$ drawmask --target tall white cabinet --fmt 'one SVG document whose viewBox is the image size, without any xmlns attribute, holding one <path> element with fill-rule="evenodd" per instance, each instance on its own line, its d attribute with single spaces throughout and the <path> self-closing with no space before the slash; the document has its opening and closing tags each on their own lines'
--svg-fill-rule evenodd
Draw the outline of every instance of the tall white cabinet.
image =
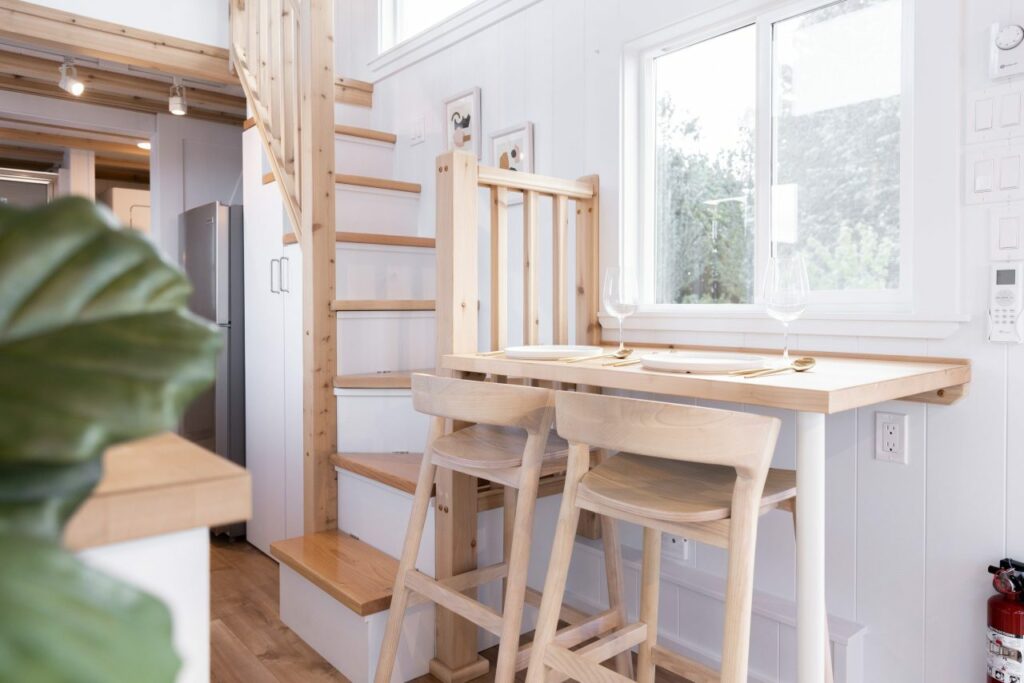
<svg viewBox="0 0 1024 683">
<path fill-rule="evenodd" d="M 246 466 L 253 479 L 253 514 L 247 525 L 247 539 L 267 554 L 272 542 L 302 533 L 302 399 L 301 373 L 302 343 L 301 263 L 299 246 L 283 246 L 282 236 L 291 229 L 275 184 L 263 185 L 264 163 L 256 163 L 263 155 L 258 132 L 254 127 L 244 133 L 244 151 L 245 239 L 244 243 L 246 336 L 245 345 L 246 379 Z"/>
</svg>

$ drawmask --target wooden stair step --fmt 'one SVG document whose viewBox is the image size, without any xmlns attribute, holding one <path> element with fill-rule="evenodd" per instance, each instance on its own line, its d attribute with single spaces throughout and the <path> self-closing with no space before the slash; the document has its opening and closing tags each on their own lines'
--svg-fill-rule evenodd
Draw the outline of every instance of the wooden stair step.
<svg viewBox="0 0 1024 683">
<path fill-rule="evenodd" d="M 339 468 L 362 476 L 410 494 L 415 493 L 423 453 L 401 452 L 393 453 L 338 453 L 331 456 L 332 463 Z"/>
<path fill-rule="evenodd" d="M 335 102 L 368 107 L 372 107 L 373 86 L 372 84 L 354 79 L 337 77 L 335 81 Z"/>
<path fill-rule="evenodd" d="M 271 555 L 360 616 L 366 616 L 386 610 L 390 606 L 393 584 L 398 568 L 398 560 L 347 534 L 336 530 L 315 533 L 271 543 Z"/>
<path fill-rule="evenodd" d="M 345 389 L 411 389 L 411 374 L 418 372 L 433 373 L 432 369 L 424 370 L 402 371 L 394 371 L 371 373 L 339 375 L 335 377 L 335 387 Z"/>
<path fill-rule="evenodd" d="M 336 135 L 343 135 L 392 144 L 396 143 L 397 137 L 395 134 L 361 127 L 338 124 L 334 127 Z"/>
<path fill-rule="evenodd" d="M 397 191 L 418 194 L 421 192 L 421 184 L 367 176 L 354 175 L 352 174 L 336 174 L 335 179 L 337 184 L 349 185 L 379 189 Z"/>
<path fill-rule="evenodd" d="M 433 311 L 437 308 L 435 300 L 335 300 L 332 304 L 332 312 L 381 311 Z"/>
<path fill-rule="evenodd" d="M 385 246 L 393 246 L 427 248 L 435 248 L 436 244 L 435 238 L 428 237 L 382 234 L 376 233 L 348 232 L 337 231 L 335 238 L 337 243 L 369 244 Z M 297 239 L 294 233 L 290 232 L 283 235 L 283 243 L 287 245 L 297 243 Z"/>
</svg>

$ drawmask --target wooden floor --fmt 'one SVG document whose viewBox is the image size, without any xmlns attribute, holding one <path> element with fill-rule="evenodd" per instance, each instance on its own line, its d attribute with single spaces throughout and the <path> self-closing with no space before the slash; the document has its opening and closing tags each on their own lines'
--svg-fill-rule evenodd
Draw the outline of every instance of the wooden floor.
<svg viewBox="0 0 1024 683">
<path fill-rule="evenodd" d="M 278 568 L 275 562 L 244 541 L 232 542 L 216 539 L 211 546 L 211 683 L 350 683 L 280 621 L 278 607 Z M 656 683 L 686 683 L 682 679 L 660 671 Z M 432 676 L 418 678 L 414 683 L 439 683 Z M 492 683 L 493 675 L 487 675 L 470 683 Z M 493 662 L 496 656 L 496 648 L 481 653 Z M 525 672 L 521 672 L 516 681 L 524 680 Z"/>
</svg>

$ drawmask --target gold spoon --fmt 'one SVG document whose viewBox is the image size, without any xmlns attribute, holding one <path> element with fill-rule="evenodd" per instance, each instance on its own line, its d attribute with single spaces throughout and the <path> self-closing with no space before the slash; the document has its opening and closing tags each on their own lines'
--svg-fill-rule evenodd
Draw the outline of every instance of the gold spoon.
<svg viewBox="0 0 1024 683">
<path fill-rule="evenodd" d="M 816 359 L 809 357 L 802 357 L 794 360 L 791 365 L 780 368 L 774 368 L 750 372 L 741 376 L 746 379 L 762 377 L 779 374 L 791 371 L 798 373 L 805 372 L 815 367 L 816 363 Z"/>
<path fill-rule="evenodd" d="M 614 358 L 618 360 L 622 360 L 627 358 L 633 353 L 633 349 L 625 348 L 611 353 L 594 356 L 576 357 L 561 359 L 560 360 L 566 363 L 576 363 L 590 360 L 594 360 L 608 358 Z"/>
</svg>

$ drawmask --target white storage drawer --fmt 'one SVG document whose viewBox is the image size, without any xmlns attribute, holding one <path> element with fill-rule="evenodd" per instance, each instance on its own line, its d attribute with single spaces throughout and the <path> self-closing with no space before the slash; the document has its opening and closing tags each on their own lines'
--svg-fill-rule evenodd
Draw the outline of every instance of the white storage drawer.
<svg viewBox="0 0 1024 683">
<path fill-rule="evenodd" d="M 411 391 L 402 389 L 335 389 L 338 417 L 338 452 L 392 452 L 399 451 L 422 452 L 426 439 L 428 427 L 428 416 L 415 412 L 412 406 Z"/>
<path fill-rule="evenodd" d="M 337 338 L 338 346 L 339 374 L 358 374 L 400 370 L 433 368 L 435 361 L 435 316 L 433 312 L 353 312 L 338 314 Z"/>
</svg>

